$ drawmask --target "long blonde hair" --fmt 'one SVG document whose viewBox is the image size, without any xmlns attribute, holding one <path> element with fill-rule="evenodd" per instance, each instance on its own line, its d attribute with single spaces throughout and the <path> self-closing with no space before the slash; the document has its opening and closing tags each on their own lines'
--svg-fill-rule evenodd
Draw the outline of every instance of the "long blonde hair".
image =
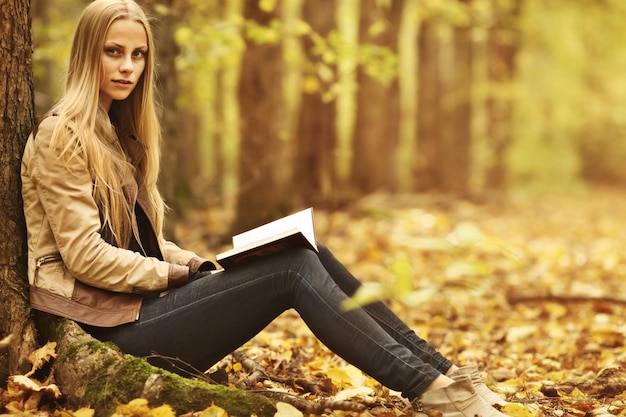
<svg viewBox="0 0 626 417">
<path fill-rule="evenodd" d="M 158 236 L 162 236 L 162 225 L 164 214 L 164 203 L 157 187 L 159 171 L 161 132 L 156 112 L 154 84 L 155 78 L 154 42 L 148 19 L 142 9 L 132 0 L 95 0 L 86 7 L 79 20 L 72 45 L 64 95 L 57 106 L 59 121 L 51 139 L 53 147 L 60 150 L 62 155 L 70 159 L 78 154 L 86 156 L 90 173 L 94 182 L 93 195 L 99 208 L 103 229 L 109 228 L 118 246 L 128 247 L 134 224 L 134 209 L 123 195 L 122 186 L 129 175 L 133 176 L 133 169 L 120 152 L 120 146 L 117 134 L 131 134 L 146 147 L 146 155 L 138 167 L 149 196 Z M 99 89 L 102 69 L 101 57 L 107 32 L 112 23 L 119 19 L 131 19 L 142 24 L 146 32 L 148 44 L 145 67 L 136 87 L 127 99 L 113 102 L 108 115 L 99 105 Z"/>
</svg>

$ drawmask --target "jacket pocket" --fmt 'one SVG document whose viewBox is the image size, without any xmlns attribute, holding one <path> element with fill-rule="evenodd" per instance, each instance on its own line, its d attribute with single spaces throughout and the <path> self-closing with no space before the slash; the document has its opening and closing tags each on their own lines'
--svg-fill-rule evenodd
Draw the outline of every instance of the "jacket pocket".
<svg viewBox="0 0 626 417">
<path fill-rule="evenodd" d="M 35 286 L 69 298 L 71 297 L 73 290 L 73 278 L 67 269 L 60 254 L 56 253 L 40 257 L 36 260 L 33 284 Z"/>
</svg>

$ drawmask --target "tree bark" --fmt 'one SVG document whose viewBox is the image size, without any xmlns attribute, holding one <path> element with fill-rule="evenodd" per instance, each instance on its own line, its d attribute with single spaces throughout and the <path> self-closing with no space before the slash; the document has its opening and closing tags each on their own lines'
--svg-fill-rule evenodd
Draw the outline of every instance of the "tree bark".
<svg viewBox="0 0 626 417">
<path fill-rule="evenodd" d="M 30 15 L 28 2 L 20 0 L 7 0 L 0 9 L 0 63 L 0 165 L 2 169 L 0 179 L 0 339 L 12 334 L 14 341 L 9 348 L 8 356 L 0 355 L 0 381 L 6 380 L 7 374 L 28 370 L 27 357 L 36 345 L 34 323 L 31 318 L 25 279 L 26 275 L 26 234 L 21 195 L 20 167 L 22 154 L 26 140 L 35 122 L 32 77 L 32 42 L 30 33 Z"/>
</svg>

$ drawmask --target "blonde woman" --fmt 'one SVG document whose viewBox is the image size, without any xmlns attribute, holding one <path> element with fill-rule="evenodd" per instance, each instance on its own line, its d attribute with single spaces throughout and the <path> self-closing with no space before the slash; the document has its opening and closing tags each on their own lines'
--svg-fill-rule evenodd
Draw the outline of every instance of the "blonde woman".
<svg viewBox="0 0 626 417">
<path fill-rule="evenodd" d="M 338 306 L 361 285 L 321 243 L 319 254 L 299 248 L 211 275 L 214 264 L 165 240 L 162 233 L 164 204 L 157 188 L 159 165 L 160 129 L 154 103 L 154 44 L 149 24 L 142 9 L 133 0 L 96 0 L 86 7 L 78 23 L 72 45 L 65 94 L 58 104 L 46 115 L 27 141 L 22 164 L 23 196 L 28 233 L 28 270 L 32 308 L 71 319 L 97 338 L 115 343 L 125 352 L 139 356 L 159 355 L 180 358 L 179 373 L 186 364 L 204 370 L 250 339 L 286 309 L 294 308 L 321 341 L 343 358 L 421 407 L 439 410 L 447 417 L 502 416 L 492 405 L 505 402 L 485 386 L 476 367 L 458 368 L 415 334 L 381 302 L 346 313 Z M 166 368 L 172 364 L 155 362 Z"/>
</svg>

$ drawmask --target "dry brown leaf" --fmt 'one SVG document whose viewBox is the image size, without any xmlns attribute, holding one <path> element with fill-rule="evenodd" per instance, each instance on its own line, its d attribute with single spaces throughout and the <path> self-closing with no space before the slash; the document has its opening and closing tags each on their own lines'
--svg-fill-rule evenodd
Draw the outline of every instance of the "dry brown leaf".
<svg viewBox="0 0 626 417">
<path fill-rule="evenodd" d="M 50 361 L 51 359 L 56 357 L 56 342 L 49 342 L 40 348 L 32 352 L 29 356 L 29 360 L 33 366 L 30 372 L 25 375 L 27 376 L 32 375 L 46 363 Z"/>
<path fill-rule="evenodd" d="M 24 375 L 14 375 L 9 377 L 8 382 L 8 387 L 10 391 L 27 393 L 36 392 L 40 392 L 49 397 L 55 399 L 61 398 L 61 392 L 58 387 L 54 384 L 43 385 L 32 379 Z"/>
</svg>

